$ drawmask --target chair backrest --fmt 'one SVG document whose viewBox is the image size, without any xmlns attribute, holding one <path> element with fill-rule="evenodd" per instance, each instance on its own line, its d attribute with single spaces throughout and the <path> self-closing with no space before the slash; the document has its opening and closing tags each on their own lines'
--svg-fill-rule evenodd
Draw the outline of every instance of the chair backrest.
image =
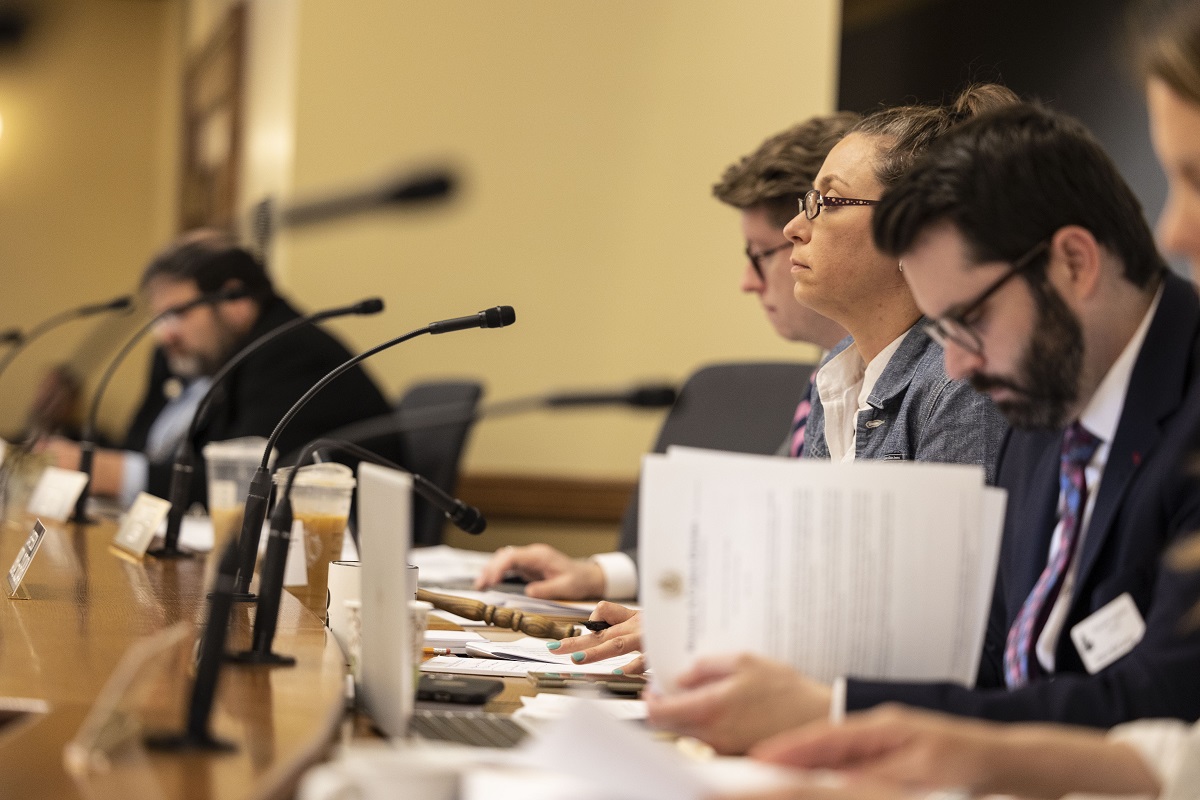
<svg viewBox="0 0 1200 800">
<path fill-rule="evenodd" d="M 788 362 L 748 362 L 711 365 L 696 371 L 686 382 L 662 426 L 653 452 L 663 453 L 672 445 L 688 446 L 736 452 L 770 455 L 779 452 L 789 432 L 798 403 L 807 392 L 813 366 Z M 638 498 L 636 492 L 623 517 L 620 537 L 621 549 L 629 551 L 637 546 Z"/>
<path fill-rule="evenodd" d="M 456 492 L 461 456 L 473 423 L 472 417 L 483 394 L 483 386 L 477 381 L 458 380 L 419 383 L 410 387 L 397 404 L 396 410 L 402 424 L 405 417 L 421 411 L 437 409 L 437 416 L 452 420 L 444 424 L 405 431 L 401 438 L 403 467 L 419 474 L 452 495 Z M 419 497 L 413 497 L 413 546 L 441 544 L 445 519 L 442 513 Z"/>
</svg>

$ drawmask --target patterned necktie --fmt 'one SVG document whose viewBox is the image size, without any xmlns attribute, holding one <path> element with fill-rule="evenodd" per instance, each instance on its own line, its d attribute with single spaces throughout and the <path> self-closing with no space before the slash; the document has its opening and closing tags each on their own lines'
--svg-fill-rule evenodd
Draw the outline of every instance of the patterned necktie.
<svg viewBox="0 0 1200 800">
<path fill-rule="evenodd" d="M 797 406 L 791 431 L 791 436 L 789 450 L 789 455 L 794 458 L 800 458 L 803 452 L 806 426 L 811 409 L 811 398 L 815 390 L 816 371 L 814 371 L 810 379 L 808 391 Z"/>
<path fill-rule="evenodd" d="M 1049 555 L 1047 564 L 1009 631 L 1005 653 L 1005 675 L 1008 688 L 1018 688 L 1025 685 L 1036 672 L 1035 644 L 1058 595 L 1070 564 L 1079 538 L 1081 518 L 1087 497 L 1085 467 L 1091 460 L 1100 440 L 1076 422 L 1069 427 L 1064 436 L 1060 464 L 1060 486 L 1062 531 Z"/>
</svg>

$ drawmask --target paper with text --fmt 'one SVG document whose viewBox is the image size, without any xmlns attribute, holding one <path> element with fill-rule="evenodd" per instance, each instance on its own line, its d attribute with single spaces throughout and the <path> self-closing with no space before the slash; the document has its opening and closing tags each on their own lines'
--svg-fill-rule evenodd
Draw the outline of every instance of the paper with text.
<svg viewBox="0 0 1200 800">
<path fill-rule="evenodd" d="M 644 461 L 641 484 L 640 576 L 645 622 L 645 647 L 650 664 L 667 686 L 700 655 L 749 651 L 782 661 L 819 680 L 828 681 L 838 676 L 904 680 L 948 680 L 967 685 L 974 684 L 990 604 L 1004 510 L 1004 492 L 984 486 L 982 468 L 938 464 L 863 462 L 847 465 L 674 448 L 668 455 L 649 455 Z"/>
</svg>

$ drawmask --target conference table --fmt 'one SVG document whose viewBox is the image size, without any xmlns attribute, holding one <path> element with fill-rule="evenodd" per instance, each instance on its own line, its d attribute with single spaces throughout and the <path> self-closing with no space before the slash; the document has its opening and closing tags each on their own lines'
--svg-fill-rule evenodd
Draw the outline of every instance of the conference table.
<svg viewBox="0 0 1200 800">
<path fill-rule="evenodd" d="M 146 732 L 181 730 L 192 683 L 192 647 L 206 617 L 207 559 L 135 560 L 111 548 L 116 524 L 106 520 L 97 524 L 47 523 L 47 533 L 22 585 L 27 599 L 0 597 L 0 798 L 267 798 L 291 796 L 303 769 L 325 756 L 338 733 L 345 703 L 345 668 L 340 650 L 321 622 L 287 591 L 283 595 L 274 650 L 296 657 L 293 668 L 226 664 L 219 678 L 210 731 L 233 746 L 229 751 L 162 752 L 145 748 L 135 722 Z M 5 523 L 0 532 L 0 569 L 6 572 L 28 535 L 33 519 Z M 230 617 L 229 650 L 247 649 L 254 605 L 238 603 Z M 95 745 L 72 750 L 94 755 L 66 764 L 65 747 L 76 740 Z M 152 654 L 131 666 L 130 648 Z M 91 713 L 97 705 L 112 712 Z"/>
</svg>

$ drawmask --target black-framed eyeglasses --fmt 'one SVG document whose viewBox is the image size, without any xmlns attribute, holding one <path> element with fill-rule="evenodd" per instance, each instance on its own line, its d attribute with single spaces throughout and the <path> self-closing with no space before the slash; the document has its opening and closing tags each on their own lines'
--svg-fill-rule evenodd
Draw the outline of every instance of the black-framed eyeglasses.
<svg viewBox="0 0 1200 800">
<path fill-rule="evenodd" d="M 799 206 L 800 211 L 810 221 L 814 219 L 820 214 L 821 208 L 826 206 L 833 208 L 848 206 L 870 206 L 878 204 L 881 200 L 871 200 L 863 199 L 825 196 L 815 189 L 811 189 L 800 199 Z"/>
<path fill-rule="evenodd" d="M 1030 269 L 1037 262 L 1037 257 L 1049 247 L 1049 241 L 1042 241 L 1014 262 L 1009 270 L 995 281 L 973 300 L 957 310 L 927 324 L 924 329 L 926 333 L 931 339 L 944 348 L 948 343 L 952 343 L 975 356 L 983 353 L 983 342 L 978 333 L 967 319 L 975 312 L 994 294 L 1012 278 Z"/>
<path fill-rule="evenodd" d="M 745 249 L 745 254 L 750 263 L 760 280 L 765 280 L 763 263 L 767 258 L 776 253 L 792 247 L 792 243 L 790 241 L 757 253 L 753 252 L 748 243 Z"/>
</svg>

